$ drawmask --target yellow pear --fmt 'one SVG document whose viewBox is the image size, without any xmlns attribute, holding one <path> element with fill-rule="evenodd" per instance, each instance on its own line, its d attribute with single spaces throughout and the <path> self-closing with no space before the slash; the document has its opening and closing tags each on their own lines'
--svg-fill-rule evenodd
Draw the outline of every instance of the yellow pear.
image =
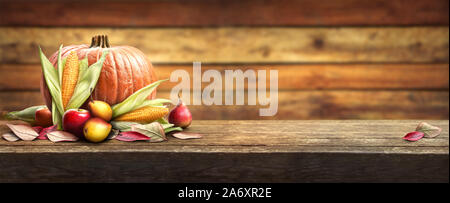
<svg viewBox="0 0 450 203">
<path fill-rule="evenodd" d="M 100 142 L 106 139 L 108 136 L 111 130 L 112 126 L 108 123 L 102 119 L 98 118 L 90 118 L 85 124 L 83 130 L 84 135 L 86 140 L 93 142 Z"/>
<path fill-rule="evenodd" d="M 91 114 L 92 116 L 100 118 L 108 122 L 109 121 L 111 120 L 112 116 L 112 111 L 111 107 L 108 103 L 101 101 L 95 100 L 88 102 L 88 107 L 91 112 Z"/>
</svg>

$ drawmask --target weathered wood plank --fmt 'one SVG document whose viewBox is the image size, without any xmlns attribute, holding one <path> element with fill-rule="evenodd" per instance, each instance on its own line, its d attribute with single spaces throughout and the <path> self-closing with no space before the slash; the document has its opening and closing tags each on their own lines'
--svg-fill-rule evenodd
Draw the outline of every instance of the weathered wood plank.
<svg viewBox="0 0 450 203">
<path fill-rule="evenodd" d="M 204 138 L 195 140 L 179 140 L 171 138 L 166 142 L 159 143 L 107 141 L 101 144 L 95 144 L 83 142 L 69 143 L 52 143 L 48 141 L 14 142 L 0 141 L 0 182 L 448 182 L 448 138 L 449 126 L 448 120 L 434 121 L 426 121 L 443 128 L 442 134 L 436 139 L 423 139 L 417 142 L 408 142 L 401 139 L 402 135 L 416 126 L 419 120 L 398 121 L 394 120 L 374 121 L 256 121 L 196 121 L 186 130 L 204 134 Z M 253 128 L 255 134 L 241 134 L 226 130 L 220 133 L 210 133 L 211 128 L 217 128 L 222 129 Z M 295 134 L 285 133 L 276 128 L 268 127 L 274 125 L 295 131 Z M 378 138 L 361 145 L 361 140 L 373 140 L 369 137 Z M 332 140 L 325 146 L 319 140 Z M 4 132 L 4 122 L 0 121 L 1 131 Z M 272 134 L 271 138 L 259 132 Z M 377 135 L 373 128 L 381 131 Z M 333 134 L 329 133 L 331 128 L 335 130 Z"/>
<path fill-rule="evenodd" d="M 448 155 L 412 155 L 406 154 L 394 155 L 350 153 L 246 153 L 142 153 L 138 152 L 120 153 L 99 153 L 66 153 L 62 154 L 52 153 L 28 154 L 2 153 L 0 157 L 0 182 L 159 182 L 163 183 L 170 182 L 178 183 L 183 182 L 444 182 L 448 182 Z"/>
<path fill-rule="evenodd" d="M 254 106 L 244 105 L 223 106 L 190 105 L 194 119 L 203 120 L 218 120 L 222 119 L 231 120 L 236 119 L 241 120 L 264 119 L 449 119 L 449 91 L 366 91 L 334 90 L 325 90 L 323 91 L 280 91 L 279 96 L 278 113 L 272 117 L 259 117 L 259 109 L 268 107 L 258 105 Z M 44 104 L 40 92 L 36 91 L 24 91 L 22 92 L 0 92 L 0 111 L 4 112 L 7 111 L 19 110 L 33 105 Z M 170 92 L 162 91 L 157 93 L 157 98 L 170 98 Z"/>
<path fill-rule="evenodd" d="M 449 27 L 393 27 L 381 28 L 376 27 L 318 28 L 271 28 L 249 27 L 201 28 L 50 28 L 0 27 L 0 63 L 39 63 L 37 45 L 41 46 L 47 55 L 52 54 L 60 44 L 68 45 L 73 44 L 90 43 L 92 36 L 96 34 L 108 34 L 112 45 L 131 45 L 140 49 L 155 63 L 191 63 L 196 60 L 205 63 L 311 63 L 317 62 L 324 63 L 344 63 L 391 62 L 400 63 L 425 62 L 448 63 L 449 49 Z"/>
<path fill-rule="evenodd" d="M 280 65 L 274 64 L 272 65 L 202 65 L 202 72 L 210 70 L 218 70 L 222 75 L 222 81 L 225 82 L 225 70 L 254 70 L 257 75 L 257 70 L 266 70 L 267 74 L 269 70 L 278 70 L 278 86 L 280 90 L 298 90 L 327 89 L 419 89 L 439 89 L 441 90 L 449 88 L 449 64 L 322 64 Z M 41 77 L 41 68 L 39 64 L 0 64 L 0 90 L 39 90 L 39 84 Z M 170 78 L 171 73 L 177 70 L 183 70 L 189 73 L 191 80 L 191 88 L 194 79 L 192 73 L 192 65 L 174 65 L 156 64 L 154 67 L 159 78 L 163 79 Z M 170 90 L 179 83 L 167 81 L 164 85 L 160 86 L 160 90 Z M 266 88 L 269 88 L 270 78 L 267 76 Z M 206 87 L 209 83 L 202 83 L 202 88 Z M 246 82 L 245 87 L 246 88 L 251 83 Z M 222 87 L 226 87 L 223 83 Z"/>
<path fill-rule="evenodd" d="M 442 24 L 448 25 L 449 2 L 445 0 L 420 0 L 416 1 L 400 0 L 393 1 L 385 0 L 342 0 L 338 1 L 328 0 L 324 1 L 304 0 L 268 0 L 264 1 L 252 0 L 248 1 L 232 0 L 200 0 L 188 1 L 176 0 L 174 1 L 142 1 L 134 2 L 116 1 L 105 3 L 101 1 L 85 1 L 21 2 L 2 2 L 0 9 L 0 25 L 39 26 L 167 26 L 206 26 L 229 25 L 299 26 L 332 25 L 403 25 Z"/>
<path fill-rule="evenodd" d="M 273 121 L 203 121 L 194 121 L 191 127 L 187 131 L 200 133 L 205 135 L 202 139 L 196 140 L 181 140 L 170 137 L 168 142 L 158 143 L 151 143 L 152 146 L 256 146 L 275 146 L 289 148 L 292 150 L 300 148 L 300 146 L 313 146 L 357 148 L 386 147 L 412 147 L 417 148 L 415 153 L 429 153 L 425 150 L 421 147 L 431 147 L 444 148 L 449 146 L 449 133 L 447 121 L 426 121 L 431 124 L 443 128 L 441 135 L 433 139 L 424 139 L 418 142 L 407 142 L 401 138 L 407 133 L 413 131 L 420 122 L 419 120 L 405 121 L 390 121 L 386 120 L 382 121 L 358 121 L 352 120 L 348 122 L 344 121 L 289 121 L 285 122 Z M 11 142 L 0 140 L 0 146 L 48 146 L 50 150 L 52 146 L 84 146 L 91 149 L 84 149 L 89 150 L 96 147 L 96 144 L 80 142 L 53 143 L 49 141 L 41 140 L 30 142 L 23 141 Z M 112 140 L 104 142 L 105 146 L 148 146 L 148 142 L 136 142 L 134 143 Z M 0 121 L 0 135 L 10 131 L 5 125 L 6 121 Z"/>
</svg>

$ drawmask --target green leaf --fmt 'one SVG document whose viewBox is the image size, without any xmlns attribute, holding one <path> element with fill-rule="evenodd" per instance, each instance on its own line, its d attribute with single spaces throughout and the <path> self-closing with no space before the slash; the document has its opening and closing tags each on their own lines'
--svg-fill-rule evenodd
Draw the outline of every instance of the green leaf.
<svg viewBox="0 0 450 203">
<path fill-rule="evenodd" d="M 174 131 L 182 131 L 184 130 L 180 127 L 170 127 L 168 128 L 164 128 L 165 133 L 168 133 Z"/>
<path fill-rule="evenodd" d="M 44 105 L 38 105 L 40 106 L 35 106 L 29 107 L 25 109 L 20 111 L 16 111 L 10 112 L 5 115 L 5 118 L 12 120 L 20 120 L 32 123 L 35 121 L 35 113 L 38 109 L 45 108 L 47 107 Z"/>
<path fill-rule="evenodd" d="M 157 120 L 156 121 L 160 123 L 164 126 L 164 124 L 171 124 L 163 117 L 161 118 L 160 118 Z"/>
<path fill-rule="evenodd" d="M 165 102 L 166 103 L 174 104 L 173 103 L 171 100 L 165 99 L 153 99 L 151 100 L 145 100 L 142 104 L 137 107 L 137 109 L 145 106 L 164 106 Z"/>
<path fill-rule="evenodd" d="M 40 57 L 42 69 L 44 76 L 45 81 L 48 87 L 49 91 L 56 106 L 56 107 L 60 113 L 64 111 L 62 103 L 61 93 L 58 72 L 53 66 L 47 58 L 42 51 L 40 47 L 39 48 Z"/>
<path fill-rule="evenodd" d="M 100 75 L 104 61 L 110 50 L 105 50 L 102 54 L 101 58 L 95 63 L 88 67 L 85 71 L 83 70 L 83 74 L 77 84 L 73 94 L 68 104 L 66 109 L 76 109 L 83 105 L 84 102 L 88 99 L 96 85 L 98 81 Z M 82 62 L 82 68 L 85 68 L 86 62 Z M 86 60 L 88 59 L 83 59 Z M 81 69 L 81 64 L 80 67 Z"/>
<path fill-rule="evenodd" d="M 113 113 L 113 118 L 134 110 L 140 107 L 147 98 L 156 88 L 159 84 L 167 80 L 168 79 L 164 80 L 160 80 L 140 89 L 131 95 L 126 99 L 120 103 L 115 105 L 112 107 Z"/>
<path fill-rule="evenodd" d="M 158 122 L 162 125 L 165 132 L 166 133 L 168 133 L 174 131 L 182 131 L 184 130 L 180 127 L 174 127 L 174 124 L 170 124 L 165 118 L 159 118 L 159 119 L 155 121 Z"/>
</svg>

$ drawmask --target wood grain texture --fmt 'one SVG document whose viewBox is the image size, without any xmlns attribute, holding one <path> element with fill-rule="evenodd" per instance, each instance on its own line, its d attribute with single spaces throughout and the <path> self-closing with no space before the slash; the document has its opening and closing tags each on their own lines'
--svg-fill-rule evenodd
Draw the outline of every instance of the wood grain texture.
<svg viewBox="0 0 450 203">
<path fill-rule="evenodd" d="M 237 119 L 241 120 L 264 119 L 372 119 L 449 119 L 449 91 L 400 91 L 388 91 L 382 90 L 378 91 L 326 90 L 317 91 L 313 90 L 309 91 L 279 91 L 279 98 L 278 111 L 275 116 L 269 117 L 259 117 L 259 109 L 268 107 L 257 105 L 242 105 L 222 106 L 214 105 L 210 106 L 202 105 L 189 105 L 194 119 L 204 120 L 218 120 L 223 119 L 230 120 Z M 30 91 L 16 92 L 12 92 L 0 92 L 0 111 L 4 112 L 9 111 L 20 110 L 33 105 L 43 104 L 43 100 L 39 91 Z M 157 92 L 157 98 L 170 98 L 170 92 L 164 91 Z"/>
<path fill-rule="evenodd" d="M 440 25 L 448 25 L 449 4 L 447 0 L 420 0 L 416 1 L 402 0 L 391 1 L 387 0 L 342 0 L 338 1 L 330 0 L 323 1 L 307 0 L 267 0 L 263 1 L 253 0 L 242 1 L 238 0 L 196 0 L 184 1 L 180 0 L 170 1 L 140 1 L 136 2 L 122 1 L 105 2 L 96 0 L 97 1 L 76 1 L 26 2 L 16 1 L 2 2 L 0 9 L 0 25 L 39 26 L 168 26 L 220 26 L 241 25 L 264 26 L 291 26 L 366 25 L 421 25 L 425 24 Z"/>
<path fill-rule="evenodd" d="M 200 61 L 204 63 L 365 63 L 369 62 L 398 63 L 403 62 L 407 63 L 422 62 L 448 63 L 449 49 L 449 28 L 445 27 L 389 27 L 385 28 L 371 27 L 359 28 L 355 27 L 339 28 L 272 28 L 238 27 L 204 28 L 53 28 L 0 27 L 0 63 L 39 63 L 37 47 L 41 46 L 46 54 L 50 55 L 57 50 L 59 45 L 84 44 L 90 43 L 92 36 L 98 34 L 108 34 L 112 45 L 129 45 L 137 47 L 145 53 L 153 63 L 181 63 L 190 64 L 194 61 Z"/>
<path fill-rule="evenodd" d="M 269 70 L 278 70 L 278 86 L 280 90 L 303 90 L 326 89 L 359 89 L 364 90 L 371 89 L 400 89 L 445 90 L 449 88 L 449 64 L 381 64 L 320 64 L 310 65 L 306 64 L 298 65 L 202 65 L 202 72 L 210 70 L 216 70 L 220 72 L 222 76 L 222 87 L 225 88 L 225 70 L 241 70 L 244 72 L 248 70 L 254 70 L 257 75 L 257 70 L 266 70 L 267 75 L 266 88 L 269 88 Z M 39 64 L 0 64 L 0 90 L 6 91 L 21 90 L 39 90 L 39 83 L 41 79 L 41 68 Z M 159 78 L 164 79 L 168 79 L 175 70 L 183 70 L 189 73 L 191 80 L 191 88 L 193 88 L 192 82 L 194 79 L 192 73 L 192 65 L 154 65 L 155 70 Z M 159 90 L 170 90 L 180 82 L 167 81 L 159 87 Z M 204 81 L 202 88 L 206 87 L 209 83 Z M 244 88 L 248 88 L 251 83 L 246 82 Z"/>
<path fill-rule="evenodd" d="M 10 142 L 0 139 L 0 182 L 448 182 L 449 120 L 430 120 L 429 123 L 443 128 L 442 134 L 434 139 L 423 139 L 417 142 L 408 142 L 401 139 L 404 134 L 414 128 L 420 121 L 416 120 L 344 121 L 329 120 L 325 121 L 205 121 L 195 120 L 187 131 L 204 134 L 204 138 L 195 140 L 180 140 L 169 136 L 168 142 L 156 143 L 137 142 L 129 143 L 112 140 L 99 144 L 82 142 L 64 143 L 53 143 L 47 140 Z M 0 121 L 0 133 L 8 132 L 4 121 Z"/>
</svg>

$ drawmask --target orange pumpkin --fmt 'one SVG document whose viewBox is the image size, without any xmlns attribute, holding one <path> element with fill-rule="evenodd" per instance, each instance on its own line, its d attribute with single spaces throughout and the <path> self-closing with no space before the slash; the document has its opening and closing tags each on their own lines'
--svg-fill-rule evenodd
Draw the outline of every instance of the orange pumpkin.
<svg viewBox="0 0 450 203">
<path fill-rule="evenodd" d="M 111 105 L 119 103 L 138 90 L 158 80 L 153 67 L 153 66 L 146 56 L 139 49 L 129 46 L 116 46 L 110 47 L 107 36 L 97 36 L 92 38 L 92 42 L 90 46 L 86 44 L 66 46 L 62 48 L 61 53 L 62 58 L 67 57 L 71 51 L 75 51 L 80 59 L 84 59 L 87 53 L 89 65 L 91 65 L 101 58 L 102 50 L 109 49 L 110 51 L 104 62 L 100 76 L 95 89 L 92 94 L 93 99 L 104 101 Z M 42 75 L 40 87 L 41 92 L 49 109 L 51 109 L 51 96 Z M 48 59 L 56 68 L 57 66 L 58 50 Z M 156 90 L 148 97 L 151 99 L 155 98 L 156 94 Z"/>
</svg>

